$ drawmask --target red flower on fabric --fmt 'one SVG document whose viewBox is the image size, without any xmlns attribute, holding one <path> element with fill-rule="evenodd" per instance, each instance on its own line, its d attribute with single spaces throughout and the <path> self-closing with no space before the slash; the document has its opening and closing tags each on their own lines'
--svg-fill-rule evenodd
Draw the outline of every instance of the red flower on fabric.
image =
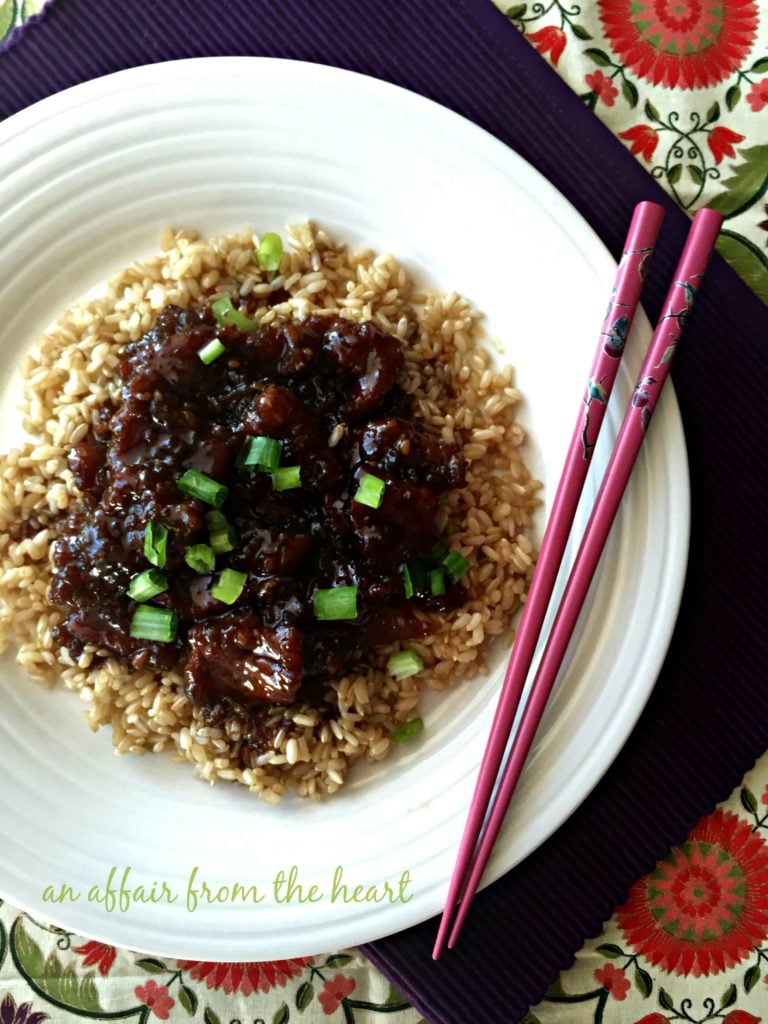
<svg viewBox="0 0 768 1024">
<path fill-rule="evenodd" d="M 175 1001 L 170 995 L 166 986 L 158 986 L 154 980 L 150 980 L 143 986 L 135 986 L 135 994 L 140 1001 L 150 1009 L 155 1016 L 162 1020 L 167 1020 L 171 1009 L 175 1006 Z"/>
<path fill-rule="evenodd" d="M 768 844 L 735 814 L 718 810 L 700 821 L 691 832 L 687 842 L 673 849 L 654 871 L 634 884 L 627 902 L 617 913 L 617 922 L 628 943 L 654 965 L 666 971 L 695 976 L 716 974 L 736 965 L 768 938 Z"/>
<path fill-rule="evenodd" d="M 740 66 L 751 50 L 757 33 L 759 13 L 757 0 L 598 0 L 599 14 L 613 49 L 625 66 L 653 84 L 670 88 L 693 89 L 715 84 L 730 76 Z"/>
<path fill-rule="evenodd" d="M 257 962 L 217 963 L 182 960 L 177 961 L 179 968 L 189 972 L 192 979 L 199 981 L 204 981 L 209 989 L 221 989 L 227 994 L 240 992 L 247 997 L 257 990 L 265 993 L 275 986 L 284 987 L 289 979 L 300 976 L 306 966 L 312 962 L 312 958 L 301 958 L 284 960 Z"/>
<path fill-rule="evenodd" d="M 732 157 L 736 155 L 732 144 L 743 141 L 746 137 L 723 126 L 717 126 L 711 130 L 707 136 L 707 143 L 714 157 L 716 164 L 720 164 L 724 156 Z"/>
<path fill-rule="evenodd" d="M 723 1019 L 723 1024 L 761 1024 L 762 1018 L 757 1017 L 741 1009 L 736 1009 L 728 1013 Z"/>
<path fill-rule="evenodd" d="M 605 75 L 602 71 L 596 70 L 595 72 L 585 75 L 585 80 L 587 84 L 607 106 L 613 106 L 615 99 L 618 95 L 618 90 L 610 77 Z"/>
<path fill-rule="evenodd" d="M 595 970 L 594 975 L 597 982 L 603 985 L 606 990 L 616 999 L 620 1001 L 624 1000 L 631 986 L 630 981 L 626 978 L 625 971 L 609 963 L 602 967 Z"/>
<path fill-rule="evenodd" d="M 563 30 L 554 26 L 547 26 L 527 36 L 529 40 L 541 54 L 550 53 L 552 64 L 556 66 L 560 57 L 565 49 L 567 38 Z"/>
<path fill-rule="evenodd" d="M 344 998 L 350 995 L 356 987 L 356 983 L 354 979 L 346 977 L 339 973 L 332 979 L 324 980 L 324 990 L 318 996 L 318 1000 L 322 1004 L 325 1015 L 330 1015 L 336 1011 Z"/>
<path fill-rule="evenodd" d="M 749 92 L 745 97 L 754 112 L 758 112 L 764 108 L 768 102 L 768 79 L 763 79 L 762 81 L 753 83 Z M 763 802 L 768 803 L 766 796 L 768 793 L 768 786 L 762 798 Z"/>
<path fill-rule="evenodd" d="M 670 1024 L 669 1018 L 662 1014 L 657 1012 L 652 1013 L 647 1015 L 635 1022 L 635 1024 Z"/>
<path fill-rule="evenodd" d="M 115 960 L 116 956 L 116 950 L 113 946 L 103 943 L 95 941 L 89 941 L 83 945 L 73 949 L 74 953 L 79 954 L 83 956 L 83 966 L 86 967 L 96 965 L 99 971 L 103 976 L 107 975 Z"/>
<path fill-rule="evenodd" d="M 635 155 L 639 154 L 648 162 L 650 162 L 659 140 L 658 132 L 648 125 L 642 124 L 631 127 L 623 132 L 619 133 L 620 138 L 627 140 L 631 143 L 630 149 L 631 153 Z"/>
</svg>

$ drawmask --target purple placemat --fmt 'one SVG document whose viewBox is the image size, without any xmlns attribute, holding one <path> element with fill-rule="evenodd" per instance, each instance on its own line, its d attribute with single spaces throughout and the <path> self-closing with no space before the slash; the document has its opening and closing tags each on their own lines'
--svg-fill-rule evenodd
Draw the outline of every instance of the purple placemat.
<svg viewBox="0 0 768 1024">
<path fill-rule="evenodd" d="M 516 1021 L 622 900 L 628 886 L 738 783 L 743 773 L 768 746 L 768 632 L 763 623 L 768 560 L 762 533 L 767 503 L 768 418 L 763 411 L 768 388 L 768 310 L 719 258 L 715 258 L 673 373 L 689 445 L 694 510 L 690 568 L 680 618 L 658 686 L 639 725 L 607 777 L 563 828 L 538 851 L 478 898 L 458 950 L 434 966 L 430 958 L 435 921 L 368 946 L 365 951 L 432 1022 Z M 613 252 L 618 253 L 631 206 L 641 198 L 661 202 L 669 212 L 645 295 L 646 310 L 655 317 L 688 222 L 646 173 L 487 0 L 333 0 L 264 0 L 256 5 L 237 0 L 196 5 L 180 0 L 159 4 L 152 0 L 58 0 L 0 58 L 0 116 L 8 115 L 50 93 L 94 76 L 143 63 L 198 55 L 255 54 L 317 61 L 374 75 L 434 98 L 493 132 L 541 170 L 587 218 Z"/>
</svg>

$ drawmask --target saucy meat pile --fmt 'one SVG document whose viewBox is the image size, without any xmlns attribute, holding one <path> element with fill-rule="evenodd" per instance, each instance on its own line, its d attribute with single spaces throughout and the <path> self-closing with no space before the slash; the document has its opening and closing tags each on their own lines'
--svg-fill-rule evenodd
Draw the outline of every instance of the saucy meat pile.
<svg viewBox="0 0 768 1024">
<path fill-rule="evenodd" d="M 405 361 L 400 342 L 372 325 L 313 315 L 299 323 L 259 328 L 224 299 L 208 308 L 165 308 L 150 333 L 126 349 L 119 370 L 122 391 L 118 404 L 102 409 L 99 425 L 71 452 L 70 466 L 85 497 L 83 503 L 61 523 L 50 600 L 66 610 L 55 640 L 76 656 L 90 643 L 138 667 L 184 667 L 187 691 L 211 722 L 264 705 L 283 705 L 321 693 L 326 682 L 351 668 L 371 646 L 425 635 L 430 625 L 415 610 L 440 611 L 463 602 L 463 557 L 441 546 L 435 521 L 440 493 L 464 485 L 465 467 L 458 445 L 444 444 L 419 431 L 411 419 L 411 401 L 397 383 Z"/>
</svg>

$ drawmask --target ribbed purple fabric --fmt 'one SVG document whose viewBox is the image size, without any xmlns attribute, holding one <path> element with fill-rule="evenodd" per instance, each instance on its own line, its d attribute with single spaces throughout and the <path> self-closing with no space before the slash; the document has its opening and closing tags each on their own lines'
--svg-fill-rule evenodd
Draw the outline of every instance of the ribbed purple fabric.
<svg viewBox="0 0 768 1024">
<path fill-rule="evenodd" d="M 689 447 L 693 496 L 691 561 L 680 618 L 660 680 L 642 719 L 606 778 L 565 825 L 540 850 L 478 897 L 457 950 L 434 965 L 429 956 L 437 925 L 434 921 L 366 947 L 365 951 L 432 1023 L 515 1022 L 624 898 L 629 885 L 733 788 L 768 745 L 768 631 L 764 623 L 768 552 L 764 539 L 767 487 L 768 310 L 719 258 L 715 258 L 673 372 Z M 521 153 L 569 198 L 617 255 L 632 205 L 644 198 L 665 204 L 669 212 L 646 289 L 645 308 L 655 317 L 689 222 L 641 167 L 487 0 L 260 0 L 209 0 L 203 5 L 187 0 L 57 0 L 0 57 L 0 115 L 7 115 L 55 91 L 101 74 L 144 63 L 200 55 L 253 54 L 318 61 L 370 74 L 422 93 L 469 117 Z"/>
</svg>

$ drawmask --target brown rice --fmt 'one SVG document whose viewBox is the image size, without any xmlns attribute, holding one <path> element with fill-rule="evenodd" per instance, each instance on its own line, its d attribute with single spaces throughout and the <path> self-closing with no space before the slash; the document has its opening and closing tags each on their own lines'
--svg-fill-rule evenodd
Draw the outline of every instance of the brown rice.
<svg viewBox="0 0 768 1024">
<path fill-rule="evenodd" d="M 259 238 L 251 232 L 203 240 L 190 230 L 163 233 L 161 255 L 135 263 L 109 281 L 105 294 L 70 308 L 23 361 L 23 426 L 33 440 L 0 458 L 0 651 L 16 643 L 18 663 L 45 685 L 61 680 L 88 704 L 87 719 L 93 730 L 110 724 L 117 753 L 170 750 L 177 759 L 191 761 L 202 778 L 235 780 L 273 804 L 291 787 L 308 797 L 332 793 L 342 785 L 349 765 L 360 756 L 375 762 L 387 756 L 395 726 L 415 715 L 421 687 L 441 690 L 482 672 L 489 644 L 502 634 L 511 638 L 510 622 L 524 597 L 535 557 L 528 531 L 540 484 L 532 479 L 520 455 L 525 436 L 514 415 L 520 399 L 511 366 L 497 370 L 482 343 L 481 315 L 456 293 L 420 293 L 394 256 L 350 251 L 310 224 L 288 227 L 288 242 L 278 276 L 270 283 L 257 269 L 252 255 Z M 328 722 L 305 704 L 275 710 L 275 723 L 290 719 L 293 726 L 279 729 L 274 743 L 253 768 L 243 768 L 239 759 L 240 727 L 235 719 L 218 728 L 208 727 L 184 693 L 181 674 L 138 671 L 90 647 L 75 661 L 51 639 L 62 613 L 47 601 L 56 518 L 80 498 L 67 462 L 68 450 L 85 436 L 100 405 L 118 392 L 114 373 L 124 346 L 150 329 L 159 310 L 169 303 L 184 306 L 224 294 L 266 296 L 278 287 L 291 291 L 291 300 L 258 312 L 262 323 L 333 310 L 355 320 L 371 320 L 403 341 L 406 352 L 406 388 L 415 398 L 415 413 L 424 429 L 448 442 L 459 441 L 469 465 L 466 488 L 448 494 L 439 516 L 452 545 L 469 559 L 464 606 L 445 616 L 440 631 L 421 642 L 409 642 L 428 666 L 422 674 L 397 682 L 383 670 L 386 654 L 379 652 L 367 672 L 335 681 L 327 692 L 336 709 Z"/>
</svg>

